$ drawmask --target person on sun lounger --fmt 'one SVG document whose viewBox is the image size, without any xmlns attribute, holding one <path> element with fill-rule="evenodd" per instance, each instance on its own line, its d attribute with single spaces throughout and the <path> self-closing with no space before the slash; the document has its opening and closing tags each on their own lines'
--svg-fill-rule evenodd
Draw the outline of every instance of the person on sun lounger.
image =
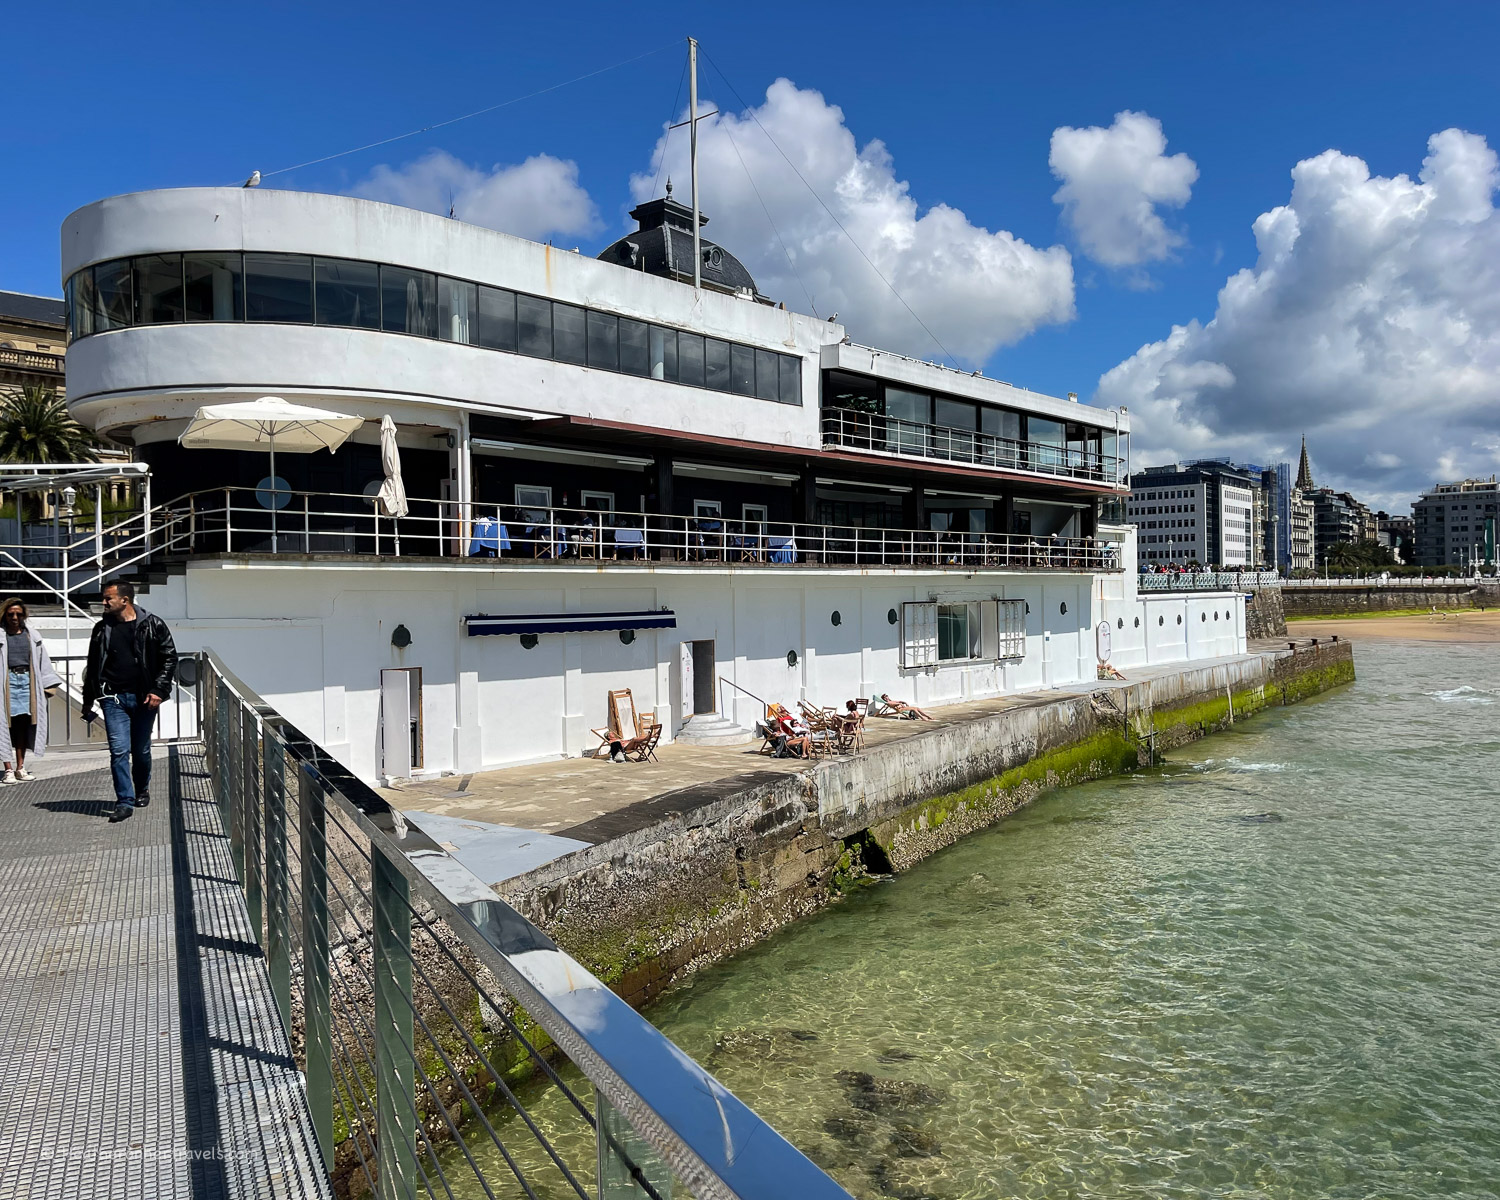
<svg viewBox="0 0 1500 1200">
<path fill-rule="evenodd" d="M 886 694 L 881 694 L 880 699 L 888 714 L 900 719 L 934 720 L 929 714 L 920 708 L 898 700 L 894 700 Z"/>
</svg>

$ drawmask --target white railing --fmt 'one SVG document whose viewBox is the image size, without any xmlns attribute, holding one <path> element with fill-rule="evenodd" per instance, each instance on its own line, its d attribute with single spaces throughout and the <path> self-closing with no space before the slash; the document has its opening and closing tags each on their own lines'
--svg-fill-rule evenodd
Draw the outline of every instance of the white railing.
<svg viewBox="0 0 1500 1200">
<path fill-rule="evenodd" d="M 927 424 L 875 413 L 833 409 L 822 412 L 823 445 L 869 452 L 934 459 L 1124 486 L 1125 470 L 1123 459 L 1091 450 L 1011 439 L 985 432 Z"/>
<path fill-rule="evenodd" d="M 1345 586 L 1406 588 L 1439 585 L 1467 586 L 1496 585 L 1497 579 L 1493 574 L 1464 576 L 1403 576 L 1391 575 L 1387 577 L 1378 574 L 1364 577 L 1352 576 L 1300 578 L 1286 580 L 1287 586 L 1300 587 L 1336 587 Z"/>
<path fill-rule="evenodd" d="M 56 597 L 73 614 L 88 615 L 77 593 L 93 596 L 108 578 L 156 564 L 165 556 L 218 553 L 279 554 L 526 561 L 540 564 L 585 560 L 603 565 L 639 563 L 778 569 L 800 566 L 901 567 L 926 570 L 1119 571 L 1119 547 L 1110 539 L 1033 537 L 998 533 L 892 529 L 550 507 L 544 508 L 412 499 L 407 517 L 382 517 L 365 495 L 280 491 L 274 529 L 266 494 L 250 488 L 222 488 L 190 494 L 78 537 L 64 533 L 53 546 L 0 546 L 0 583 L 19 591 Z"/>
<path fill-rule="evenodd" d="M 1285 582 L 1276 572 L 1160 572 L 1142 573 L 1138 578 L 1138 591 L 1209 590 L 1221 591 L 1282 586 Z"/>
</svg>

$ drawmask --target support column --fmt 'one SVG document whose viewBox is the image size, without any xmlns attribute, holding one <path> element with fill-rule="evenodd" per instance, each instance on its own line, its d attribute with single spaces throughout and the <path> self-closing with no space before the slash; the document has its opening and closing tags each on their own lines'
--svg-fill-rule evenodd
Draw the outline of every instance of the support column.
<svg viewBox="0 0 1500 1200">
<path fill-rule="evenodd" d="M 916 487 L 902 497 L 903 515 L 903 524 L 909 529 L 924 529 L 926 525 L 926 517 L 925 494 L 921 487 Z"/>
<path fill-rule="evenodd" d="M 408 882 L 380 850 L 371 849 L 373 920 L 374 1041 L 376 1076 L 378 1186 L 380 1200 L 399 1200 L 416 1195 L 421 1182 L 417 1160 L 419 1137 L 415 1107 L 413 976 Z"/>
</svg>

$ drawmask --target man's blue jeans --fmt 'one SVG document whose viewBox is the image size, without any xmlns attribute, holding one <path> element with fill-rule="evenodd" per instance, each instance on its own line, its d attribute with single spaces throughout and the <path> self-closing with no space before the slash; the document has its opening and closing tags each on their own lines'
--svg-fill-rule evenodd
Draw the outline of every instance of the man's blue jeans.
<svg viewBox="0 0 1500 1200">
<path fill-rule="evenodd" d="M 137 796 L 148 791 L 151 771 L 151 741 L 157 710 L 147 706 L 134 695 L 104 695 L 100 702 L 111 758 L 111 767 L 117 802 L 134 806 Z"/>
</svg>

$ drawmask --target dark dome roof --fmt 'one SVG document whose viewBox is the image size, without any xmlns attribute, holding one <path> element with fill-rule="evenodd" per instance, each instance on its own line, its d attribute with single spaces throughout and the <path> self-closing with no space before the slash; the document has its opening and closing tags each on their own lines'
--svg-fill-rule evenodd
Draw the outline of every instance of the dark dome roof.
<svg viewBox="0 0 1500 1200">
<path fill-rule="evenodd" d="M 692 210 L 673 199 L 669 182 L 667 197 L 639 204 L 628 214 L 638 222 L 639 230 L 615 242 L 598 255 L 599 260 L 624 266 L 650 274 L 691 283 L 693 279 Z M 759 293 L 753 278 L 741 262 L 725 249 L 699 235 L 703 286 L 719 291 L 749 295 L 763 302 L 770 302 Z M 700 213 L 700 227 L 709 219 Z"/>
</svg>

